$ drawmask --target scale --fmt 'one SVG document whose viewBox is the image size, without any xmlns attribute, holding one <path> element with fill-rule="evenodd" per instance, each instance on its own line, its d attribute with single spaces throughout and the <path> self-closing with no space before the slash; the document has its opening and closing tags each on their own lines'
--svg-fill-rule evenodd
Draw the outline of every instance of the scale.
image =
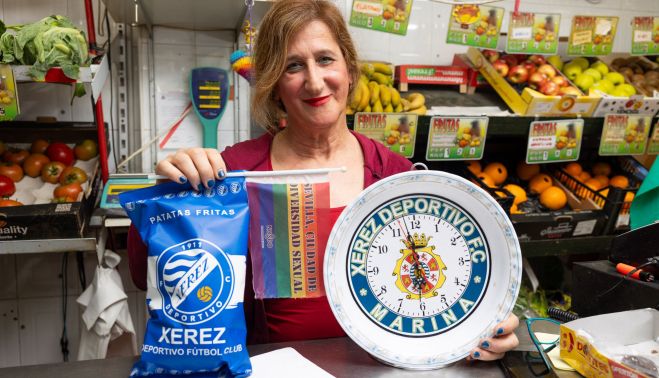
<svg viewBox="0 0 659 378">
<path fill-rule="evenodd" d="M 217 127 L 226 107 L 229 94 L 229 80 L 227 71 L 214 67 L 200 67 L 192 70 L 190 77 L 190 94 L 193 107 L 203 127 L 203 147 L 208 148 L 217 148 Z"/>
<path fill-rule="evenodd" d="M 148 174 L 112 174 L 105 184 L 102 192 L 100 207 L 106 209 L 117 208 L 121 208 L 118 196 L 121 193 L 132 190 L 138 189 L 155 185 L 157 180 Z"/>
</svg>

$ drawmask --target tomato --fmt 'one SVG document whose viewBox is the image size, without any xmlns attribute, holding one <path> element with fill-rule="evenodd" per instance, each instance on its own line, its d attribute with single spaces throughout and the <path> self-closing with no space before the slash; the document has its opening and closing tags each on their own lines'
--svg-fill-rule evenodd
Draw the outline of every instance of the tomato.
<svg viewBox="0 0 659 378">
<path fill-rule="evenodd" d="M 53 192 L 54 198 L 56 202 L 69 202 L 76 202 L 78 195 L 82 192 L 82 188 L 80 183 L 75 182 L 70 184 L 64 185 L 60 185 L 55 188 Z"/>
<path fill-rule="evenodd" d="M 46 155 L 50 158 L 51 161 L 57 161 L 62 163 L 68 166 L 72 165 L 74 161 L 74 157 L 73 150 L 65 144 L 60 142 L 54 142 L 49 145 L 46 151 Z"/>
<path fill-rule="evenodd" d="M 8 163 L 0 163 L 0 175 L 6 176 L 10 178 L 15 182 L 20 181 L 24 176 L 23 170 L 20 165 L 15 163 L 11 163 L 7 162 Z"/>
<path fill-rule="evenodd" d="M 47 149 L 49 145 L 49 142 L 43 139 L 37 139 L 31 144 L 31 148 L 30 150 L 32 154 L 36 153 L 45 154 Z"/>
<path fill-rule="evenodd" d="M 24 204 L 18 201 L 7 199 L 3 199 L 1 200 L 0 201 L 0 207 L 6 207 L 21 206 Z"/>
<path fill-rule="evenodd" d="M 46 156 L 41 153 L 33 153 L 23 162 L 23 167 L 25 174 L 31 177 L 38 177 L 41 173 L 43 167 L 51 161 Z"/>
<path fill-rule="evenodd" d="M 0 175 L 0 197 L 8 197 L 14 194 L 16 189 L 14 183 L 12 179 L 6 176 L 2 175 Z"/>
<path fill-rule="evenodd" d="M 58 183 L 58 181 L 63 171 L 67 167 L 63 163 L 56 161 L 51 161 L 50 163 L 46 164 L 43 168 L 41 172 L 41 177 L 43 181 L 54 184 Z"/>
<path fill-rule="evenodd" d="M 77 182 L 81 184 L 85 183 L 87 180 L 87 174 L 81 169 L 77 167 L 70 166 L 66 167 L 60 176 L 59 183 L 63 185 L 70 184 L 74 182 Z"/>
<path fill-rule="evenodd" d="M 87 138 L 86 140 L 75 145 L 74 151 L 75 157 L 80 160 L 87 161 L 94 157 L 98 154 L 98 148 L 96 142 Z"/>
<path fill-rule="evenodd" d="M 21 165 L 25 159 L 29 156 L 29 152 L 26 150 L 22 150 L 24 149 L 18 150 L 13 149 L 11 150 L 4 151 L 3 158 L 4 161 Z"/>
</svg>

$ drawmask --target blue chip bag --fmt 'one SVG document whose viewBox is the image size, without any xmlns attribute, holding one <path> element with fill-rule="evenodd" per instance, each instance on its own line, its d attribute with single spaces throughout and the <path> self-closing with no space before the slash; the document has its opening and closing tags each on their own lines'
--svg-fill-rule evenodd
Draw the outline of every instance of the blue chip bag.
<svg viewBox="0 0 659 378">
<path fill-rule="evenodd" d="M 213 188 L 198 192 L 173 182 L 119 194 L 119 200 L 148 247 L 147 304 L 150 315 L 139 361 L 135 364 L 130 376 L 156 376 L 184 375 L 196 377 L 243 377 L 251 375 L 251 366 L 246 347 L 246 329 L 243 308 L 249 217 L 247 197 L 244 178 L 228 178 Z"/>
</svg>

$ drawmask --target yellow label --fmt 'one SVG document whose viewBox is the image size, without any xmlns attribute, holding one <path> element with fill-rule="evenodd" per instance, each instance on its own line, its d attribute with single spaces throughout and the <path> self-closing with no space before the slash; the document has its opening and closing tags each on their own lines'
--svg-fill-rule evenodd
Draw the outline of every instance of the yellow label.
<svg viewBox="0 0 659 378">
<path fill-rule="evenodd" d="M 586 31 L 582 31 L 574 32 L 572 35 L 572 45 L 578 45 L 590 43 L 592 42 L 592 31 L 590 30 L 584 30 Z"/>
</svg>

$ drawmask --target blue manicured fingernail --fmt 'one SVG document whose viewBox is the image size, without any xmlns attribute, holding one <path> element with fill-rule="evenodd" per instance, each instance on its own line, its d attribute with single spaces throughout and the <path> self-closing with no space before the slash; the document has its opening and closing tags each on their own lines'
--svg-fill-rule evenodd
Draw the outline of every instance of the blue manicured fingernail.
<svg viewBox="0 0 659 378">
<path fill-rule="evenodd" d="M 204 191 L 204 188 L 202 184 L 200 183 L 198 186 L 197 190 L 200 192 Z"/>
<path fill-rule="evenodd" d="M 486 349 L 487 349 L 491 346 L 490 345 L 488 341 L 483 341 L 481 345 L 481 348 Z"/>
<path fill-rule="evenodd" d="M 182 176 L 179 177 L 179 182 L 182 184 L 186 183 L 187 181 L 186 177 Z"/>
<path fill-rule="evenodd" d="M 226 175 L 226 171 L 225 173 L 224 169 L 220 169 L 218 172 L 219 179 L 220 178 L 224 178 Z"/>
<path fill-rule="evenodd" d="M 208 188 L 211 188 L 215 186 L 215 180 L 212 180 L 212 179 L 208 181 L 207 184 Z"/>
<path fill-rule="evenodd" d="M 473 358 L 477 359 L 480 358 L 480 353 L 477 351 L 476 350 L 473 354 Z"/>
<path fill-rule="evenodd" d="M 503 334 L 504 330 L 502 327 L 500 329 L 499 327 L 496 331 L 496 334 L 499 335 Z"/>
</svg>

